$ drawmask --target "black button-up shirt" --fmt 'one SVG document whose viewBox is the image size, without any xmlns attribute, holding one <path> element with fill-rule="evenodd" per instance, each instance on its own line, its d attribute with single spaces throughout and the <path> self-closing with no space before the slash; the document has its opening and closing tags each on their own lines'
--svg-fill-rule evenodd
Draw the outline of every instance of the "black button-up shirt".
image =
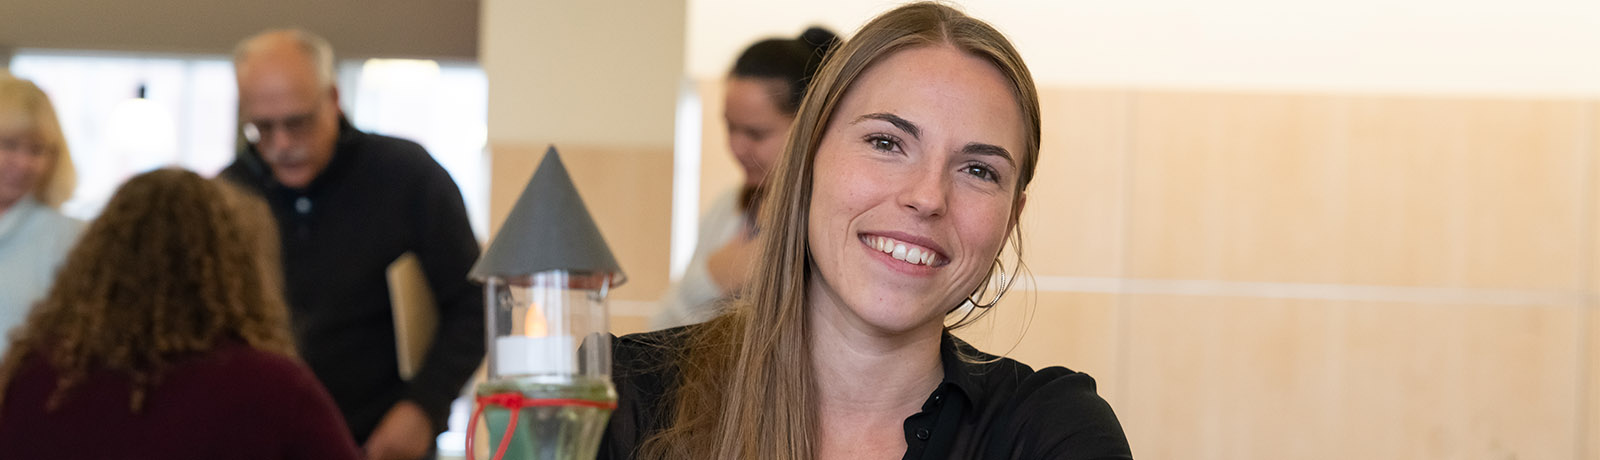
<svg viewBox="0 0 1600 460">
<path fill-rule="evenodd" d="M 923 404 L 920 412 L 907 418 L 903 426 L 907 449 L 904 459 L 1096 459 L 1115 460 L 1132 458 L 1125 435 L 1111 407 L 1095 393 L 1095 382 L 1087 375 L 1056 366 L 1036 371 L 1014 360 L 984 354 L 946 332 L 941 345 L 944 379 Z M 632 459 L 640 443 L 669 423 L 661 414 L 671 414 L 671 388 L 677 384 L 677 373 L 672 361 L 681 341 L 681 329 L 625 336 L 614 341 L 614 375 L 620 400 L 600 452 L 600 459 Z"/>
</svg>

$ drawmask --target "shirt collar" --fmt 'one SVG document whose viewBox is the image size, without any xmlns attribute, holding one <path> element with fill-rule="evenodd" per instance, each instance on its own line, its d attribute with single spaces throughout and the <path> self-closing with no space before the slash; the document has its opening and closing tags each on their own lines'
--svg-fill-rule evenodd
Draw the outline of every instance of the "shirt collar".
<svg viewBox="0 0 1600 460">
<path fill-rule="evenodd" d="M 17 228 L 20 227 L 22 222 L 31 214 L 35 212 L 42 205 L 30 195 L 23 197 L 8 210 L 4 214 L 0 214 L 0 239 L 4 239 Z"/>
<path fill-rule="evenodd" d="M 984 382 L 995 367 L 993 362 L 997 357 L 982 352 L 945 330 L 942 337 L 940 353 L 944 371 L 943 383 L 953 385 L 974 403 L 981 401 L 986 395 Z"/>
<path fill-rule="evenodd" d="M 342 113 L 339 118 L 339 132 L 336 139 L 333 155 L 325 169 L 315 178 L 310 186 L 315 186 L 320 182 L 324 182 L 325 178 L 336 177 L 343 174 L 352 160 L 352 147 L 361 140 L 363 133 L 355 128 Z"/>
</svg>

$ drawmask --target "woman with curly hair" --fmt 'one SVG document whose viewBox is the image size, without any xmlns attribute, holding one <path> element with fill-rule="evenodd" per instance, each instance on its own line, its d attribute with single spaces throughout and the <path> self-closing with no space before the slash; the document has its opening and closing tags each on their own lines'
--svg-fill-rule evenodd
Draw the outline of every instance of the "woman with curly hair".
<svg viewBox="0 0 1600 460">
<path fill-rule="evenodd" d="M 0 450 L 15 458 L 94 459 L 106 458 L 355 459 L 360 456 L 329 396 L 294 355 L 275 269 L 275 237 L 263 203 L 187 171 L 168 169 L 137 175 L 122 186 L 69 254 L 54 285 L 13 337 L 0 367 Z"/>
</svg>

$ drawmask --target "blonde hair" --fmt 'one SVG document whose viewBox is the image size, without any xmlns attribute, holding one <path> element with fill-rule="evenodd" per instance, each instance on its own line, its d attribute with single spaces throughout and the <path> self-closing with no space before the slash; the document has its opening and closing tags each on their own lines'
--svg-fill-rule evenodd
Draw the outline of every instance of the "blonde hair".
<svg viewBox="0 0 1600 460">
<path fill-rule="evenodd" d="M 158 383 L 168 363 L 177 356 L 209 350 L 221 340 L 236 340 L 258 349 L 294 356 L 276 261 L 277 236 L 264 202 L 184 170 L 164 169 L 135 176 L 121 187 L 68 255 L 47 297 L 35 306 L 24 325 L 13 333 L 9 349 L 0 363 L 0 395 L 10 385 L 25 359 L 32 355 L 45 360 L 60 374 L 47 408 L 56 407 L 96 368 L 126 373 L 133 383 L 129 410 L 140 412 L 146 392 Z"/>
<path fill-rule="evenodd" d="M 988 24 L 939 3 L 914 3 L 886 12 L 871 21 L 826 60 L 798 112 L 760 218 L 762 255 L 745 291 L 727 313 L 699 327 L 687 329 L 678 361 L 681 381 L 669 398 L 672 410 L 667 428 L 645 441 L 640 452 L 645 458 L 808 459 L 814 456 L 813 440 L 816 432 L 815 395 L 806 320 L 809 250 L 806 239 L 815 154 L 831 117 L 843 95 L 868 67 L 890 55 L 912 47 L 947 45 L 992 63 L 1009 82 L 1025 127 L 1011 223 L 1013 244 L 1020 242 L 1015 223 L 1023 194 L 1034 173 L 1039 149 L 1040 129 L 1037 90 L 1021 57 L 1004 36 Z"/>
<path fill-rule="evenodd" d="M 71 196 L 76 184 L 75 170 L 64 134 L 52 104 L 47 95 L 35 83 L 0 73 L 0 135 L 29 135 L 52 159 L 52 165 L 33 192 L 34 199 L 56 209 Z"/>
</svg>

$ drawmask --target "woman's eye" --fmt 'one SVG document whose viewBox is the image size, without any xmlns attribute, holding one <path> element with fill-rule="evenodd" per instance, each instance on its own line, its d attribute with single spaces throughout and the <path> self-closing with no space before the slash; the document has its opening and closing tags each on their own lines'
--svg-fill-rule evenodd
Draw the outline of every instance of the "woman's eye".
<svg viewBox="0 0 1600 460">
<path fill-rule="evenodd" d="M 898 140 L 888 136 L 882 135 L 868 135 L 866 141 L 870 147 L 876 150 L 887 152 L 891 152 L 899 150 L 899 144 Z"/>
<path fill-rule="evenodd" d="M 999 183 L 999 176 L 994 170 L 986 165 L 980 164 L 970 164 L 963 167 L 962 172 L 972 175 L 988 182 Z"/>
</svg>

